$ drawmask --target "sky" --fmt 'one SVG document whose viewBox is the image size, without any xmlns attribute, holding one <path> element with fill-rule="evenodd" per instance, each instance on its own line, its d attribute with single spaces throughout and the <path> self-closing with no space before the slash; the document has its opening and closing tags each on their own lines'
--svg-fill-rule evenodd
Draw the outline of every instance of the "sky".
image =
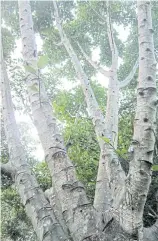
<svg viewBox="0 0 158 241">
<path fill-rule="evenodd" d="M 31 154 L 38 160 L 41 161 L 45 160 L 44 159 L 44 152 L 40 142 L 39 139 L 36 128 L 34 126 L 30 118 L 27 114 L 23 114 L 17 111 L 15 111 L 15 116 L 18 124 L 22 123 L 25 124 L 27 123 L 29 130 L 29 136 L 30 134 L 32 138 L 35 143 L 35 148 Z M 12 52 L 12 56 L 15 60 L 15 58 L 22 58 L 22 46 L 21 39 L 20 39 L 16 41 L 16 47 L 13 53 Z M 120 38 L 122 41 L 126 41 L 129 31 L 127 28 L 125 32 L 125 29 L 121 26 L 113 26 L 118 29 L 116 30 L 119 32 Z M 108 78 L 99 73 L 96 76 L 96 78 L 101 85 L 107 88 L 108 86 Z M 73 88 L 73 84 L 68 81 L 65 79 L 63 79 L 62 86 L 63 89 L 69 89 Z M 36 36 L 37 50 L 40 51 L 42 50 L 42 40 L 38 34 L 36 34 Z M 92 60 L 97 62 L 99 59 L 99 50 L 97 49 L 95 49 L 92 54 Z M 120 58 L 119 60 L 119 64 L 121 64 L 122 60 Z M 48 71 L 45 68 L 44 72 Z"/>
</svg>

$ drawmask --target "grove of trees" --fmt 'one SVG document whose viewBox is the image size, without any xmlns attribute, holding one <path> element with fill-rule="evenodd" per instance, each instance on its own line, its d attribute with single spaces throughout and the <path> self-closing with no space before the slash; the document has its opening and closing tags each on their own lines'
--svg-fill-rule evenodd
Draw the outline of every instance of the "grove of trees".
<svg viewBox="0 0 158 241">
<path fill-rule="evenodd" d="M 20 1 L 2 1 L 1 54 L 1 94 L 2 98 L 1 119 L 1 240 L 80 241 L 158 241 L 158 154 L 157 69 L 158 47 L 158 2 L 152 1 L 41 1 L 18 0 Z M 36 129 L 44 152 L 44 159 L 41 163 L 31 154 L 35 144 L 28 134 L 28 126 L 18 124 L 16 114 L 18 112 L 28 115 Z M 20 38 L 22 43 L 22 55 L 19 59 L 15 54 L 16 44 Z M 38 41 L 39 35 L 42 42 L 42 50 L 38 52 Z M 99 82 L 99 75 L 105 82 L 103 86 Z"/>
</svg>

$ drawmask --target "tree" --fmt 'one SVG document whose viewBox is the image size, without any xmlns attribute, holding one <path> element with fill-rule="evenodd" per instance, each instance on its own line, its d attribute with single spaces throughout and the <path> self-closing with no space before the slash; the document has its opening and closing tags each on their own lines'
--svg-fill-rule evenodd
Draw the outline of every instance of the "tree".
<svg viewBox="0 0 158 241">
<path fill-rule="evenodd" d="M 11 172 L 15 179 L 15 184 L 20 196 L 28 216 L 31 220 L 35 230 L 39 238 L 44 240 L 43 237 L 48 232 L 47 238 L 52 239 L 52 232 L 50 227 L 54 227 L 57 231 L 57 235 L 60 239 L 60 235 L 62 235 L 62 229 L 60 233 L 61 226 L 58 228 L 58 222 L 57 222 L 52 209 L 45 197 L 43 192 L 39 187 L 35 178 L 32 174 L 30 169 L 26 160 L 25 152 L 21 144 L 19 134 L 14 115 L 13 106 L 11 98 L 9 83 L 8 77 L 6 71 L 4 60 L 3 59 L 2 66 L 2 91 L 3 111 L 5 131 L 9 150 L 10 162 L 6 164 L 2 165 L 2 169 L 6 170 L 9 172 Z M 32 215 L 34 212 L 35 216 Z M 55 238 L 54 233 L 53 236 Z"/>
<path fill-rule="evenodd" d="M 131 146 L 132 158 L 127 178 L 121 167 L 118 159 L 113 129 L 117 137 L 118 108 L 114 108 L 113 103 L 111 99 L 115 90 L 116 103 L 118 107 L 118 92 L 111 83 L 118 85 L 116 79 L 117 57 L 117 52 L 112 33 L 109 13 L 107 4 L 107 16 L 109 32 L 109 37 L 112 55 L 112 70 L 110 86 L 108 96 L 109 98 L 105 121 L 95 97 L 89 81 L 71 45 L 62 28 L 56 3 L 54 1 L 55 15 L 56 21 L 62 40 L 69 55 L 80 78 L 90 117 L 92 118 L 101 151 L 98 176 L 94 201 L 94 208 L 87 199 L 83 185 L 77 180 L 74 167 L 69 159 L 50 104 L 39 72 L 42 60 L 37 58 L 37 53 L 30 6 L 28 1 L 19 1 L 20 26 L 23 45 L 23 54 L 25 62 L 26 76 L 26 81 L 35 125 L 38 131 L 45 153 L 45 158 L 52 177 L 52 187 L 50 191 L 46 191 L 46 195 L 50 202 L 53 209 L 52 218 L 59 220 L 59 229 L 46 231 L 42 233 L 36 228 L 36 224 L 32 221 L 38 237 L 41 240 L 61 239 L 69 240 L 71 236 L 73 240 L 132 240 L 136 238 L 139 240 L 154 240 L 157 234 L 157 229 L 156 224 L 147 230 L 143 229 L 142 222 L 143 210 L 150 182 L 150 175 L 152 163 L 155 138 L 154 137 L 154 131 L 156 107 L 156 83 L 155 79 L 156 65 L 154 58 L 154 50 L 152 24 L 149 1 L 138 3 L 138 15 L 139 51 L 140 55 L 139 60 L 139 83 L 137 89 L 137 107 L 134 128 L 134 134 L 133 141 Z M 36 193 L 37 202 L 33 203 L 31 198 L 30 204 L 24 203 L 28 212 L 27 205 L 38 205 L 38 198 Z M 22 199 L 24 197 L 19 188 L 19 183 L 16 184 Z M 8 145 L 12 144 L 12 139 L 8 138 Z M 18 131 L 14 120 L 14 126 L 17 133 Z M 21 146 L 17 137 L 15 140 Z M 7 84 L 5 88 L 9 90 Z M 12 152 L 17 151 L 12 148 Z M 14 113 L 11 108 L 10 112 Z M 146 132 L 149 136 L 147 139 Z M 5 112 L 6 120 L 8 120 Z M 36 218 L 40 218 L 37 214 Z M 140 185 L 143 184 L 144 188 Z"/>
</svg>

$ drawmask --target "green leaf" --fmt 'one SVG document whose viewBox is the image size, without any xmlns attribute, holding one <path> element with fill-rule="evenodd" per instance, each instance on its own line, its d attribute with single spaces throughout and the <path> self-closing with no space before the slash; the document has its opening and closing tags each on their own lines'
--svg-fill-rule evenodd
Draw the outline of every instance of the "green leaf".
<svg viewBox="0 0 158 241">
<path fill-rule="evenodd" d="M 158 165 L 153 165 L 152 167 L 152 171 L 158 171 Z"/>
<path fill-rule="evenodd" d="M 34 74 L 36 73 L 36 69 L 35 69 L 32 67 L 28 65 L 25 65 L 24 67 L 26 71 L 31 73 Z"/>
<path fill-rule="evenodd" d="M 119 155 L 121 155 L 121 150 L 117 149 L 114 151 Z"/>
<path fill-rule="evenodd" d="M 110 139 L 106 137 L 99 137 L 103 140 L 105 141 L 103 142 L 110 143 Z"/>
<path fill-rule="evenodd" d="M 46 55 L 44 56 L 40 56 L 37 63 L 38 68 L 41 69 L 45 68 L 48 63 L 48 56 Z"/>
</svg>

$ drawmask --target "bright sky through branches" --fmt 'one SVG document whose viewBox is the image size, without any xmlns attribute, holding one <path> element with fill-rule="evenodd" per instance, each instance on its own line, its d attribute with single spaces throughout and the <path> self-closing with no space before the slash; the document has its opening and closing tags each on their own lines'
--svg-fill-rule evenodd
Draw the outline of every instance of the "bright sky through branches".
<svg viewBox="0 0 158 241">
<path fill-rule="evenodd" d="M 31 133 L 33 139 L 36 143 L 36 148 L 33 152 L 32 155 L 40 161 L 44 160 L 44 153 L 38 137 L 37 131 L 36 130 L 32 123 L 32 122 L 29 116 L 25 114 L 21 114 L 17 111 L 15 112 L 16 118 L 18 123 L 28 123 L 29 125 L 29 129 L 31 129 L 30 133 Z M 22 58 L 22 52 L 21 54 L 22 48 L 22 46 L 21 39 L 20 39 L 16 41 L 16 47 L 13 53 L 12 54 L 12 58 L 16 59 L 21 58 Z M 119 25 L 121 26 L 114 26 L 114 28 L 116 28 L 119 33 L 119 36 L 122 41 L 126 41 L 126 40 L 128 36 L 129 30 L 128 28 L 124 29 L 123 26 Z M 98 73 L 95 77 L 99 83 L 103 86 L 108 87 L 108 79 L 100 73 Z M 65 79 L 63 79 L 61 88 L 66 89 L 70 89 L 74 87 L 74 84 Z M 37 50 L 40 51 L 42 50 L 42 40 L 38 34 L 36 34 L 36 36 Z M 92 54 L 92 60 L 96 62 L 100 61 L 99 60 L 99 49 L 95 49 Z M 119 60 L 119 64 L 121 64 L 122 60 L 120 58 Z M 47 71 L 47 68 L 45 68 L 44 72 Z"/>
</svg>

